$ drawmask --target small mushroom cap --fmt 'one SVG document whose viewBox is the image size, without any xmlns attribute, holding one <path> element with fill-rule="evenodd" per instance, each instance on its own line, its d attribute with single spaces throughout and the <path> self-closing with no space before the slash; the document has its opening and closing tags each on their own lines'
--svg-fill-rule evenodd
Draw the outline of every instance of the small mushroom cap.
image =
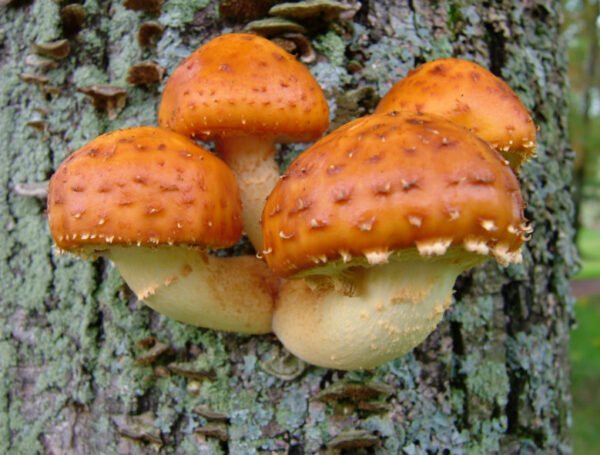
<svg viewBox="0 0 600 455">
<path fill-rule="evenodd" d="M 87 246 L 176 244 L 209 247 L 229 246 L 238 242 L 242 232 L 240 199 L 236 180 L 233 174 L 223 162 L 188 139 L 166 129 L 150 127 L 139 127 L 116 131 L 98 137 L 68 157 L 51 178 L 48 197 L 48 210 L 50 230 L 58 247 L 65 250 L 76 250 Z"/>
<path fill-rule="evenodd" d="M 500 262 L 517 262 L 526 229 L 523 214 L 523 202 L 517 179 L 505 160 L 485 142 L 457 125 L 441 118 L 422 114 L 399 114 L 394 112 L 365 117 L 345 125 L 316 143 L 297 158 L 282 177 L 267 200 L 263 213 L 264 255 L 269 266 L 279 275 L 287 275 L 311 268 L 320 263 L 353 257 L 367 258 L 372 263 L 385 262 L 390 252 L 416 247 L 421 255 L 441 255 L 452 245 L 483 254 L 493 253 Z"/>
<path fill-rule="evenodd" d="M 529 112 L 517 96 L 506 83 L 481 66 L 464 60 L 450 58 L 432 61 L 424 64 L 409 73 L 408 76 L 396 83 L 378 105 L 376 112 L 405 111 L 437 115 L 461 125 L 488 142 L 505 156 L 516 169 L 535 152 L 536 129 Z"/>
<path fill-rule="evenodd" d="M 170 76 L 165 87 L 159 111 L 159 124 L 186 135 L 206 139 L 216 136 L 257 135 L 269 137 L 281 142 L 302 142 L 317 139 L 328 127 L 328 106 L 322 90 L 308 70 L 291 55 L 265 38 L 248 34 L 226 34 L 213 39 L 195 51 Z"/>
</svg>

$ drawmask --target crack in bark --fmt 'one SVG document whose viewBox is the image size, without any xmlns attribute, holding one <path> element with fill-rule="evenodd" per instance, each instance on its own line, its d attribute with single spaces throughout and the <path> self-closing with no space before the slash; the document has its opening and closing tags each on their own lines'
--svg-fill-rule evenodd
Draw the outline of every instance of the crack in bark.
<svg viewBox="0 0 600 455">
<path fill-rule="evenodd" d="M 486 39 L 488 48 L 490 65 L 490 71 L 498 77 L 502 77 L 502 70 L 505 66 L 506 62 L 506 52 L 505 50 L 506 40 L 501 30 L 499 30 L 494 22 L 486 22 L 485 21 Z"/>
</svg>

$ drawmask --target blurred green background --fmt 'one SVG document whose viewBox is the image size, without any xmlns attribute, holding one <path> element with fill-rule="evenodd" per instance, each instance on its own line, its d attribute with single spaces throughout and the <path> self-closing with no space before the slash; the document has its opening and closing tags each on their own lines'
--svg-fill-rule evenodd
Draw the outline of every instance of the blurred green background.
<svg viewBox="0 0 600 455">
<path fill-rule="evenodd" d="M 572 145 L 577 155 L 575 171 L 575 196 L 577 215 L 577 241 L 583 265 L 574 282 L 574 289 L 577 297 L 576 310 L 577 324 L 571 336 L 572 386 L 574 407 L 572 430 L 572 440 L 575 455 L 591 455 L 600 454 L 600 164 L 600 57 L 599 53 L 600 27 L 600 0 L 564 0 L 565 19 L 564 30 L 569 53 L 570 101 L 569 120 Z"/>
</svg>

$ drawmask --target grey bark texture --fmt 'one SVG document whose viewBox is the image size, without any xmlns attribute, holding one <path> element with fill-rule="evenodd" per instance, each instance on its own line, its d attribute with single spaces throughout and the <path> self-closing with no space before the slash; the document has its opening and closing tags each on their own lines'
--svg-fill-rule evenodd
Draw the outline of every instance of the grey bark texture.
<svg viewBox="0 0 600 455">
<path fill-rule="evenodd" d="M 535 231 L 525 250 L 524 264 L 503 269 L 490 262 L 459 278 L 455 303 L 435 332 L 414 351 L 373 371 L 348 373 L 311 367 L 286 354 L 273 336 L 238 336 L 193 328 L 162 318 L 135 301 L 111 265 L 100 260 L 92 263 L 54 253 L 46 222 L 44 199 L 23 196 L 23 184 L 46 180 L 66 156 L 102 132 L 129 126 L 155 123 L 161 85 L 145 88 L 127 84 L 128 67 L 145 60 L 154 60 L 171 72 L 180 60 L 213 35 L 243 27 L 243 22 L 222 19 L 215 0 L 166 0 L 159 14 L 127 9 L 121 0 L 86 0 L 65 13 L 59 0 L 3 1 L 0 6 L 0 453 L 30 454 L 97 453 L 320 453 L 569 453 L 568 430 L 570 419 L 568 343 L 573 301 L 569 293 L 569 277 L 578 263 L 573 243 L 573 208 L 570 184 L 573 155 L 566 139 L 566 61 L 560 34 L 560 1 L 543 0 L 470 2 L 459 0 L 364 0 L 353 19 L 309 28 L 309 36 L 319 56 L 309 67 L 325 89 L 336 125 L 367 113 L 388 88 L 417 64 L 442 56 L 471 58 L 505 79 L 532 111 L 539 128 L 537 157 L 525 166 L 520 178 Z M 121 87 L 127 92 L 127 106 L 112 119 L 79 90 L 97 83 Z M 150 20 L 161 22 L 165 30 L 155 46 L 142 47 L 136 38 L 141 25 Z M 63 59 L 38 55 L 33 45 L 68 38 L 71 53 Z M 282 149 L 282 167 L 303 148 L 295 146 Z M 79 14 L 85 14 L 81 30 L 76 34 Z"/>
</svg>

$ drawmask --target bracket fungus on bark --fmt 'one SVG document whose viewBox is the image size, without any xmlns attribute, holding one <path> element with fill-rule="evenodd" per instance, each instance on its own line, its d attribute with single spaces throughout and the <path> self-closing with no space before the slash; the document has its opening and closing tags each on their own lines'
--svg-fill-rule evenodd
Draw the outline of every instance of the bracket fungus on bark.
<svg viewBox="0 0 600 455">
<path fill-rule="evenodd" d="M 379 103 L 376 112 L 404 111 L 438 115 L 468 129 L 486 141 L 509 161 L 512 168 L 516 170 L 535 153 L 536 139 L 536 128 L 529 112 L 515 93 L 504 81 L 476 63 L 459 59 L 450 58 L 435 60 L 421 65 L 395 84 Z"/>
<path fill-rule="evenodd" d="M 48 199 L 48 212 L 50 229 L 58 249 L 85 256 L 105 256 L 115 263 L 125 280 L 139 298 L 156 310 L 179 321 L 212 329 L 248 333 L 265 333 L 270 331 L 274 290 L 271 274 L 264 263 L 252 256 L 220 258 L 209 255 L 207 250 L 234 245 L 242 233 L 240 197 L 234 175 L 222 161 L 187 138 L 162 128 L 140 127 L 117 131 L 98 137 L 67 158 L 51 178 Z"/>
<path fill-rule="evenodd" d="M 226 34 L 218 37 L 205 44 L 184 60 L 167 81 L 159 110 L 159 124 L 182 134 L 216 142 L 217 151 L 236 173 L 240 185 L 243 208 L 244 227 L 257 252 L 262 249 L 260 219 L 265 200 L 279 178 L 279 170 L 274 158 L 276 143 L 311 141 L 321 136 L 329 124 L 327 101 L 320 87 L 308 70 L 291 55 L 265 38 L 249 34 Z"/>
<path fill-rule="evenodd" d="M 146 21 L 140 25 L 137 35 L 138 44 L 142 47 L 150 47 L 155 46 L 162 36 L 164 32 L 164 26 L 160 23 L 156 21 Z"/>
<path fill-rule="evenodd" d="M 421 343 L 440 321 L 451 302 L 453 285 L 459 274 L 491 257 L 504 265 L 521 261 L 520 249 L 529 231 L 523 216 L 523 203 L 517 179 L 505 160 L 485 142 L 463 128 L 436 116 L 392 112 L 362 118 L 345 125 L 314 144 L 292 163 L 267 200 L 263 213 L 264 257 L 273 271 L 282 276 L 292 276 L 281 288 L 274 313 L 273 330 L 291 352 L 312 364 L 339 369 L 367 369 L 399 356 Z"/>
<path fill-rule="evenodd" d="M 123 2 L 123 6 L 128 9 L 135 11 L 139 11 L 151 14 L 160 14 L 164 0 L 126 0 Z"/>
<path fill-rule="evenodd" d="M 270 40 L 291 54 L 296 56 L 300 61 L 306 64 L 313 63 L 316 59 L 317 55 L 310 41 L 304 34 L 298 33 L 285 33 Z"/>
<path fill-rule="evenodd" d="M 161 83 L 164 73 L 164 68 L 154 61 L 144 61 L 133 65 L 129 68 L 127 78 L 128 83 L 138 86 L 149 86 Z"/>
<path fill-rule="evenodd" d="M 47 72 L 57 68 L 59 66 L 57 61 L 49 58 L 43 57 L 39 55 L 35 54 L 30 54 L 26 56 L 24 61 L 25 65 L 30 66 L 39 70 L 43 72 Z"/>
<path fill-rule="evenodd" d="M 72 3 L 63 7 L 60 14 L 62 22 L 62 26 L 64 31 L 67 36 L 71 36 L 75 35 L 81 31 L 85 24 L 86 14 L 86 10 L 83 5 Z"/>
<path fill-rule="evenodd" d="M 280 35 L 287 33 L 307 33 L 307 30 L 301 25 L 295 22 L 281 18 L 265 18 L 249 22 L 244 28 L 245 31 L 258 34 L 267 38 Z"/>
<path fill-rule="evenodd" d="M 22 73 L 20 74 L 19 75 L 19 79 L 24 82 L 30 84 L 34 84 L 38 86 L 39 87 L 41 87 L 49 83 L 49 78 L 45 76 L 29 73 Z"/>
<path fill-rule="evenodd" d="M 273 16 L 302 21 L 314 21 L 322 20 L 325 22 L 330 22 L 336 20 L 345 13 L 352 11 L 356 11 L 361 8 L 359 3 L 348 4 L 331 0 L 306 0 L 298 2 L 287 2 L 278 4 L 272 7 L 269 11 L 269 15 Z"/>
<path fill-rule="evenodd" d="M 37 54 L 57 60 L 61 60 L 66 58 L 70 54 L 71 48 L 69 41 L 65 39 L 61 39 L 56 41 L 44 43 L 37 43 L 33 45 L 33 49 Z"/>
<path fill-rule="evenodd" d="M 125 107 L 127 99 L 127 91 L 121 87 L 99 84 L 77 88 L 79 89 L 76 90 L 90 97 L 95 108 L 100 111 L 105 111 L 109 120 L 114 120 Z"/>
</svg>

